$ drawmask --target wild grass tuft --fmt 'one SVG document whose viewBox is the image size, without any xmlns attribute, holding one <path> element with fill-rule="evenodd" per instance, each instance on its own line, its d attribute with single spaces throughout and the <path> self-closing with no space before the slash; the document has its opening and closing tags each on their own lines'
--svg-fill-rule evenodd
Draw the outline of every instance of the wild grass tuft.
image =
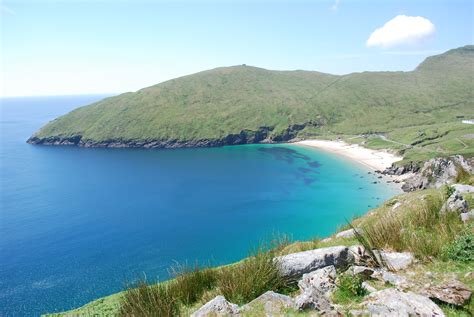
<svg viewBox="0 0 474 317">
<path fill-rule="evenodd" d="M 170 290 L 174 298 L 175 298 L 180 302 L 185 305 L 193 304 L 201 298 L 204 292 L 213 288 L 217 282 L 217 271 L 208 268 L 200 269 L 197 263 L 193 269 L 186 266 L 179 265 L 173 268 L 171 273 L 175 278 L 170 284 Z"/>
<path fill-rule="evenodd" d="M 254 299 L 265 292 L 271 290 L 276 291 L 280 291 L 284 289 L 288 286 L 288 280 L 281 275 L 280 270 L 279 263 L 274 260 L 274 252 L 265 250 L 260 248 L 251 256 L 236 265 L 228 267 L 222 270 L 219 277 L 218 286 L 223 296 L 232 302 L 240 304 L 246 303 Z"/>
<path fill-rule="evenodd" d="M 360 234 L 356 234 L 356 237 L 359 241 L 368 251 L 374 253 L 370 250 L 387 248 L 399 251 L 408 251 L 412 252 L 419 258 L 423 259 L 440 256 L 444 246 L 451 243 L 464 228 L 458 214 L 450 212 L 441 212 L 441 208 L 445 200 L 441 196 L 428 196 L 421 200 L 417 204 L 413 204 L 410 208 L 404 212 L 388 212 L 369 225 L 363 226 Z"/>
<path fill-rule="evenodd" d="M 166 284 L 160 284 L 148 285 L 145 279 L 134 285 L 131 285 L 124 293 L 120 314 L 122 316 L 160 316 L 167 317 L 178 316 L 180 312 L 180 306 L 178 300 L 173 295 L 170 287 Z"/>
</svg>

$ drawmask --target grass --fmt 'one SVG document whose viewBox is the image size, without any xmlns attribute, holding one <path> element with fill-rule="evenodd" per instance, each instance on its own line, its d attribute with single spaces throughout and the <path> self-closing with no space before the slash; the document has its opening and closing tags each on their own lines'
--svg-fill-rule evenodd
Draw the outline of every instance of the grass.
<svg viewBox="0 0 474 317">
<path fill-rule="evenodd" d="M 362 285 L 363 280 L 360 276 L 356 275 L 344 274 L 340 274 L 337 280 L 337 285 L 338 287 L 332 296 L 334 303 L 339 304 L 343 304 L 356 303 L 361 301 L 365 295 L 369 294 Z"/>
<path fill-rule="evenodd" d="M 58 137 L 63 138 L 78 136 L 85 140 L 95 141 L 144 142 L 155 140 L 195 141 L 200 140 L 223 140 L 226 136 L 246 131 L 252 134 L 261 127 L 269 127 L 268 139 L 282 140 L 295 136 L 306 138 L 330 138 L 340 136 L 371 136 L 362 138 L 368 147 L 392 149 L 403 152 L 407 159 L 420 160 L 437 155 L 447 155 L 454 153 L 474 155 L 474 140 L 466 135 L 473 134 L 474 126 L 460 123 L 461 117 L 474 118 L 473 90 L 474 76 L 474 46 L 465 46 L 428 59 L 412 72 L 365 72 L 339 76 L 309 71 L 274 71 L 248 66 L 239 66 L 219 68 L 172 80 L 131 93 L 108 98 L 88 106 L 80 108 L 47 124 L 35 135 L 40 138 Z M 303 130 L 285 136 L 288 127 L 297 124 L 307 124 Z M 382 132 L 388 139 L 378 137 Z"/>
<path fill-rule="evenodd" d="M 272 290 L 277 292 L 289 288 L 289 281 L 280 274 L 279 265 L 274 259 L 274 253 L 265 251 L 259 249 L 254 255 L 244 260 L 239 264 L 222 270 L 219 279 L 218 286 L 223 295 L 232 302 L 240 304 L 246 303 L 254 299 L 267 291 Z"/>
<path fill-rule="evenodd" d="M 385 213 L 379 216 L 377 220 L 368 225 L 362 226 L 361 234 L 355 236 L 368 250 L 379 249 L 392 249 L 398 251 L 409 251 L 415 254 L 419 259 L 427 259 L 441 256 L 444 246 L 448 245 L 455 240 L 459 232 L 463 232 L 463 224 L 460 219 L 458 214 L 449 212 L 444 213 L 440 211 L 445 199 L 439 191 L 434 195 L 425 196 L 424 199 L 416 203 L 412 203 L 407 212 L 400 213 L 396 212 Z"/>
</svg>

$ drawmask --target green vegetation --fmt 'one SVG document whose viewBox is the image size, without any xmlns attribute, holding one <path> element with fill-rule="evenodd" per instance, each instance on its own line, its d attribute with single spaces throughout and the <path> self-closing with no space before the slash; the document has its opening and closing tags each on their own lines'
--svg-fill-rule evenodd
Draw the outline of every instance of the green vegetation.
<svg viewBox="0 0 474 317">
<path fill-rule="evenodd" d="M 446 245 L 444 250 L 446 258 L 450 260 L 464 262 L 474 262 L 474 233 L 468 231 L 463 235 L 458 238 L 450 244 Z"/>
<path fill-rule="evenodd" d="M 335 303 L 340 304 L 348 304 L 348 303 L 361 301 L 364 296 L 368 294 L 366 290 L 362 285 L 363 280 L 360 276 L 356 275 L 344 274 L 340 274 L 338 278 L 337 284 L 338 288 L 334 293 L 332 297 Z"/>
<path fill-rule="evenodd" d="M 412 72 L 364 72 L 339 76 L 309 71 L 272 71 L 254 67 L 242 66 L 219 68 L 172 80 L 134 92 L 108 98 L 88 106 L 80 108 L 47 124 L 35 136 L 41 140 L 75 138 L 75 142 L 82 138 L 82 142 L 126 142 L 178 141 L 193 144 L 200 140 L 226 141 L 226 136 L 246 131 L 248 138 L 238 142 L 251 142 L 256 131 L 266 126 L 269 134 L 257 137 L 257 142 L 264 137 L 270 140 L 281 141 L 297 136 L 304 138 L 333 138 L 340 137 L 357 142 L 365 142 L 366 147 L 387 148 L 402 152 L 407 159 L 421 160 L 438 155 L 462 154 L 474 155 L 474 126 L 460 123 L 462 119 L 474 118 L 474 46 L 465 46 L 427 59 Z M 288 127 L 301 125 L 289 131 Z"/>
</svg>

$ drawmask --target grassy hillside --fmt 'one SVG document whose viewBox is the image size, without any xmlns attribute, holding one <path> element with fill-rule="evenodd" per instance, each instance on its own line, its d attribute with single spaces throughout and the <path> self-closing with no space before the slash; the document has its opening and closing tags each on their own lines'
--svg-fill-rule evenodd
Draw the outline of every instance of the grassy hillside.
<svg viewBox="0 0 474 317">
<path fill-rule="evenodd" d="M 93 146 L 109 146 L 111 142 L 138 146 L 155 141 L 164 141 L 155 147 L 165 147 L 188 142 L 187 146 L 234 144 L 265 141 L 284 141 L 296 136 L 305 137 L 388 133 L 400 145 L 409 144 L 418 136 L 406 137 L 412 127 L 437 125 L 441 128 L 449 126 L 465 130 L 469 127 L 455 125 L 463 118 L 474 118 L 474 46 L 465 46 L 427 59 L 412 72 L 364 72 L 340 76 L 308 71 L 273 71 L 244 65 L 210 70 L 172 80 L 134 92 L 108 98 L 88 106 L 80 108 L 47 124 L 30 139 L 30 143 L 70 143 Z M 473 152 L 472 136 L 461 141 L 467 145 L 469 154 Z M 458 146 L 450 141 L 440 147 L 449 150 Z M 247 134 L 243 137 L 234 137 L 242 132 Z M 254 137 L 256 132 L 260 132 L 259 137 Z M 213 142 L 198 142 L 204 140 Z"/>
</svg>

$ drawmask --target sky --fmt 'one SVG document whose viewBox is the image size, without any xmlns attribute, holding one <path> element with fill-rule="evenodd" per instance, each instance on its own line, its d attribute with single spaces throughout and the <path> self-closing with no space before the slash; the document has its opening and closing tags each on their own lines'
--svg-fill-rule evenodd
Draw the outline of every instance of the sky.
<svg viewBox="0 0 474 317">
<path fill-rule="evenodd" d="M 336 74 L 366 71 L 411 71 L 428 56 L 438 54 L 450 49 L 474 43 L 474 5 L 472 0 L 426 1 L 417 0 L 397 1 L 359 1 L 339 0 L 317 1 L 280 0 L 188 1 L 118 1 L 106 0 L 84 1 L 1 0 L 1 49 L 0 90 L 1 96 L 27 96 L 114 93 L 133 91 L 177 77 L 216 67 L 244 64 L 276 70 L 313 70 Z"/>
</svg>

